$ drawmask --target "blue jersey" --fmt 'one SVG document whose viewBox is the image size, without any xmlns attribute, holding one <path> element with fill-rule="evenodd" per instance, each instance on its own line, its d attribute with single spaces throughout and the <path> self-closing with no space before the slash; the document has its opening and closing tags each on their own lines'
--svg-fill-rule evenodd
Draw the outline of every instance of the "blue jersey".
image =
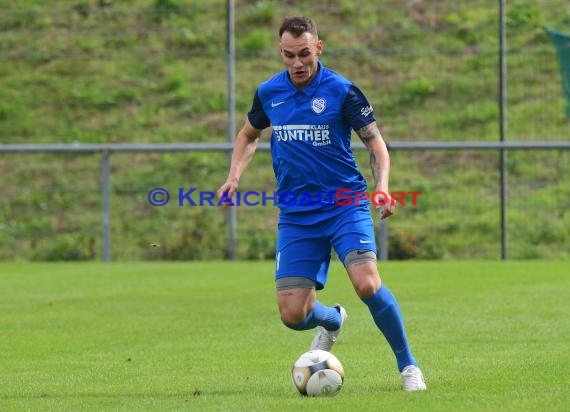
<svg viewBox="0 0 570 412">
<path fill-rule="evenodd" d="M 259 85 L 248 118 L 253 127 L 261 130 L 272 125 L 271 149 L 274 171 L 277 183 L 278 204 L 283 212 L 294 212 L 319 209 L 327 209 L 337 200 L 335 195 L 338 189 L 347 189 L 353 192 L 366 190 L 366 182 L 358 168 L 350 146 L 352 129 L 357 130 L 375 121 L 372 107 L 360 89 L 344 77 L 325 67 L 319 61 L 319 67 L 315 77 L 305 89 L 299 89 L 293 84 L 286 70 L 281 72 Z"/>
</svg>

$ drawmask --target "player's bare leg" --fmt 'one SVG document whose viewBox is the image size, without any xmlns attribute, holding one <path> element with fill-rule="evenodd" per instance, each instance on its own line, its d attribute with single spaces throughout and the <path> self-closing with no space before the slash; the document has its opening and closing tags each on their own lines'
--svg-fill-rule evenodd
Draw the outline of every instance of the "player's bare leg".
<svg viewBox="0 0 570 412">
<path fill-rule="evenodd" d="M 277 302 L 282 322 L 286 325 L 294 325 L 303 321 L 311 310 L 316 302 L 316 292 L 314 288 L 293 288 L 279 291 L 277 291 Z"/>
<path fill-rule="evenodd" d="M 282 322 L 288 327 L 295 330 L 304 330 L 319 327 L 316 335 L 310 347 L 311 350 L 320 349 L 330 351 L 339 334 L 344 321 L 347 317 L 346 311 L 339 304 L 329 308 L 317 301 L 315 288 L 291 288 L 283 289 L 284 282 L 278 283 L 277 300 Z"/>
</svg>

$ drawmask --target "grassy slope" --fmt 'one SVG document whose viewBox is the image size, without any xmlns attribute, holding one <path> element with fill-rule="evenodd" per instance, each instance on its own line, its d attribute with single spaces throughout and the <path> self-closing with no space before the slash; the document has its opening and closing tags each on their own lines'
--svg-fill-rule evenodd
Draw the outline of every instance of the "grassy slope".
<svg viewBox="0 0 570 412">
<path fill-rule="evenodd" d="M 223 48 L 224 2 L 136 1 L 128 3 L 59 1 L 49 9 L 43 2 L 29 0 L 2 4 L 0 47 L 5 58 L 0 63 L 0 142 L 148 142 L 225 141 L 225 57 Z M 256 84 L 281 67 L 275 52 L 275 28 L 283 14 L 317 14 L 326 48 L 323 61 L 359 83 L 373 103 L 387 140 L 498 140 L 496 2 L 480 0 L 461 7 L 453 3 L 421 1 L 406 7 L 393 3 L 356 5 L 348 0 L 331 6 L 278 6 L 276 2 L 238 2 L 236 16 L 238 58 L 237 67 L 237 97 L 238 123 L 247 110 Z M 402 210 L 402 220 L 392 219 L 392 237 L 406 257 L 498 257 L 499 232 L 497 155 L 493 153 L 414 153 L 393 153 L 392 189 L 424 191 L 420 208 Z M 144 200 L 149 188 L 169 185 L 169 190 L 199 186 L 203 190 L 215 190 L 224 178 L 226 157 L 215 154 L 124 155 L 113 157 L 113 216 L 115 257 L 125 259 L 223 257 L 217 246 L 224 244 L 223 215 L 212 210 L 152 210 Z M 10 247 L 0 255 L 39 259 L 61 256 L 72 245 L 79 245 L 70 255 L 99 256 L 98 157 L 83 157 L 77 161 L 66 157 L 13 155 L 0 157 L 3 196 L 1 241 Z M 509 7 L 509 140 L 565 140 L 569 132 L 554 51 L 540 26 L 570 24 L 570 11 L 565 1 L 522 2 Z M 567 256 L 563 244 L 568 242 L 568 153 L 513 153 L 509 153 L 511 244 L 514 258 Z M 240 257 L 270 257 L 274 209 L 240 210 Z M 252 165 L 258 170 L 242 180 L 243 189 L 272 190 L 273 183 L 268 156 L 260 154 Z M 214 247 L 198 246 L 184 256 L 186 234 L 206 236 Z M 169 246 L 158 255 L 144 246 L 156 239 Z M 200 226 L 196 221 L 219 222 L 220 230 L 214 231 Z M 366 155 L 357 154 L 368 178 Z M 531 212 L 547 203 L 549 214 Z"/>
<path fill-rule="evenodd" d="M 0 410 L 261 410 L 307 409 L 328 411 L 361 410 L 422 410 L 438 411 L 461 410 L 495 411 L 542 410 L 567 410 L 569 362 L 562 362 L 570 349 L 566 332 L 569 327 L 567 292 L 570 286 L 565 262 L 528 262 L 522 263 L 475 262 L 465 263 L 391 262 L 382 266 L 383 278 L 398 297 L 414 352 L 424 371 L 429 387 L 427 394 L 403 394 L 390 350 L 375 328 L 364 305 L 356 298 L 340 265 L 333 265 L 329 282 L 320 298 L 324 303 L 343 302 L 351 316 L 334 350 L 348 373 L 344 389 L 335 399 L 303 399 L 294 394 L 288 371 L 293 360 L 308 347 L 313 332 L 293 332 L 280 325 L 273 295 L 272 264 L 221 263 L 57 264 L 0 264 L 0 320 L 4 328 L 0 338 Z"/>
</svg>

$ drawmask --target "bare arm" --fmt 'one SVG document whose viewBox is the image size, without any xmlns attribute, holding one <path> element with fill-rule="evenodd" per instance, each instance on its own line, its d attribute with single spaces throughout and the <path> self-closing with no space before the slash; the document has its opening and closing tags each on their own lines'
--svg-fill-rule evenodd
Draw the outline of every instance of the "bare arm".
<svg viewBox="0 0 570 412">
<path fill-rule="evenodd" d="M 395 211 L 395 204 L 390 197 L 389 192 L 389 184 L 390 158 L 387 147 L 375 121 L 356 131 L 362 141 L 368 149 L 370 156 L 370 165 L 374 180 L 375 188 L 374 192 L 380 192 L 389 197 L 386 199 L 378 199 L 377 203 L 385 203 L 384 209 L 381 216 L 381 220 L 388 217 Z"/>
<path fill-rule="evenodd" d="M 257 143 L 261 134 L 261 130 L 254 128 L 247 118 L 241 130 L 237 133 L 232 154 L 231 164 L 229 173 L 225 183 L 218 189 L 217 194 L 218 198 L 221 198 L 224 192 L 227 192 L 230 197 L 237 191 L 239 180 L 242 174 L 251 160 L 256 150 Z"/>
</svg>

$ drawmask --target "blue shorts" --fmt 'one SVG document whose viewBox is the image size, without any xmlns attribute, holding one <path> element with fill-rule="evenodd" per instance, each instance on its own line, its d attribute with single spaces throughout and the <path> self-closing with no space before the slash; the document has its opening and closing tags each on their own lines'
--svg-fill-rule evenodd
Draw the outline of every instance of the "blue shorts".
<svg viewBox="0 0 570 412">
<path fill-rule="evenodd" d="M 323 289 L 327 279 L 332 249 L 336 252 L 339 258 L 343 263 L 347 254 L 356 250 L 364 250 L 376 252 L 375 234 L 373 222 L 368 205 L 342 207 L 336 206 L 328 210 L 321 210 L 309 212 L 281 213 L 278 226 L 278 232 L 276 258 L 276 279 L 293 276 L 305 277 L 315 281 L 317 289 Z"/>
</svg>

